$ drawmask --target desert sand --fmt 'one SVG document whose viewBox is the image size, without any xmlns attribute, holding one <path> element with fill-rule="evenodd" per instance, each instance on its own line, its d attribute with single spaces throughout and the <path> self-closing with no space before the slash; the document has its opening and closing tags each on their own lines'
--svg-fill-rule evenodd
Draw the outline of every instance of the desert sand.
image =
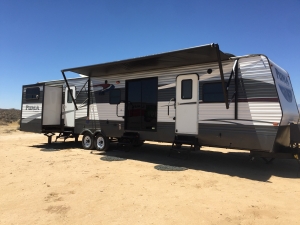
<svg viewBox="0 0 300 225">
<path fill-rule="evenodd" d="M 75 143 L 72 139 L 65 142 L 59 139 L 57 143 L 47 144 L 47 138 L 41 134 L 26 133 L 16 130 L 17 124 L 0 126 L 0 224 L 290 224 L 300 224 L 300 184 L 299 163 L 295 160 L 276 160 L 269 165 L 257 157 L 254 161 L 249 161 L 249 152 L 203 147 L 202 151 L 192 152 L 188 160 L 181 154 L 173 154 L 168 158 L 169 144 L 146 142 L 142 147 L 126 152 L 112 143 L 110 152 L 89 151 L 81 149 L 81 143 Z"/>
</svg>

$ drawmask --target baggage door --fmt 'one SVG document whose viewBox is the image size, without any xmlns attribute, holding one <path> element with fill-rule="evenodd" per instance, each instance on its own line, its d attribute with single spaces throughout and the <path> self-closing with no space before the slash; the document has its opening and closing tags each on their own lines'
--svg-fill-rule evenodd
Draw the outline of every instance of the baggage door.
<svg viewBox="0 0 300 225">
<path fill-rule="evenodd" d="M 188 74 L 186 75 L 181 75 L 177 76 L 176 81 L 176 110 L 175 129 L 175 133 L 180 134 L 187 134 L 198 135 L 198 119 L 199 93 L 198 74 Z"/>
<path fill-rule="evenodd" d="M 75 86 L 70 86 L 70 90 L 69 92 L 67 86 L 65 89 L 65 98 L 64 115 L 64 125 L 67 127 L 74 127 L 75 125 L 75 108 L 74 104 L 72 100 L 71 93 L 73 96 L 75 100 L 76 94 L 76 90 Z"/>
</svg>

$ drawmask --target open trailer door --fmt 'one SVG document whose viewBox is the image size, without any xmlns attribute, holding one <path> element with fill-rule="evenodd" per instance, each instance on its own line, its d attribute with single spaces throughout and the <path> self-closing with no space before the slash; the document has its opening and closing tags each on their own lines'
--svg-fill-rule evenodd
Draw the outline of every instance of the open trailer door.
<svg viewBox="0 0 300 225">
<path fill-rule="evenodd" d="M 44 132 L 49 131 L 56 132 L 60 132 L 62 128 L 62 86 L 60 87 L 45 86 L 44 89 L 44 98 L 42 116 L 42 127 Z"/>
<path fill-rule="evenodd" d="M 76 110 L 74 102 L 75 101 L 76 87 L 71 85 L 70 90 L 67 86 L 65 89 L 65 97 L 64 112 L 64 126 L 72 128 L 75 127 L 75 112 Z"/>
</svg>

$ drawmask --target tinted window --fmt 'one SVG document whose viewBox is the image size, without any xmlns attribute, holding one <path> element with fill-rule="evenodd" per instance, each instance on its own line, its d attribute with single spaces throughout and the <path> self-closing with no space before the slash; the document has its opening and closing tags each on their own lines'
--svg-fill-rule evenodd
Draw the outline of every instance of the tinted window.
<svg viewBox="0 0 300 225">
<path fill-rule="evenodd" d="M 141 101 L 141 81 L 131 81 L 126 84 L 128 84 L 127 88 L 128 94 L 128 100 L 131 104 L 136 103 L 140 103 Z"/>
<path fill-rule="evenodd" d="M 157 127 L 157 97 L 158 83 L 158 79 L 156 78 L 152 78 L 150 79 L 146 79 L 142 80 L 142 110 L 143 114 L 141 115 L 142 117 L 142 122 L 141 126 L 142 130 L 152 131 L 156 131 Z"/>
<path fill-rule="evenodd" d="M 34 87 L 36 88 L 27 88 L 26 91 L 26 100 L 38 100 L 40 95 L 40 88 L 38 87 Z"/>
<path fill-rule="evenodd" d="M 223 92 L 222 83 L 206 83 L 205 85 L 204 83 L 202 87 L 203 91 L 203 102 L 224 102 L 224 96 Z"/>
<path fill-rule="evenodd" d="M 157 102 L 157 85 L 158 87 L 157 81 L 158 83 L 157 79 L 153 78 L 155 79 L 146 79 L 142 81 L 142 102 L 145 103 L 151 103 L 156 104 Z"/>
<path fill-rule="evenodd" d="M 192 97 L 192 79 L 185 79 L 187 80 L 182 80 L 181 83 L 181 98 L 184 99 L 191 99 Z"/>
<path fill-rule="evenodd" d="M 73 95 L 73 90 L 71 89 L 72 90 L 68 90 L 67 104 L 68 103 L 72 103 L 72 99 L 71 94 Z"/>
<path fill-rule="evenodd" d="M 117 89 L 116 90 L 112 90 L 108 93 L 110 93 L 109 96 L 109 103 L 112 104 L 119 104 L 121 101 L 121 90 Z"/>
</svg>

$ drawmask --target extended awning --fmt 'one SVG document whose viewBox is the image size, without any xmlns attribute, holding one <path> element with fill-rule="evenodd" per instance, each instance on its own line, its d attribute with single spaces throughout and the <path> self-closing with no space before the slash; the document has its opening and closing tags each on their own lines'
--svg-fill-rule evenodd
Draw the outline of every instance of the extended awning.
<svg viewBox="0 0 300 225">
<path fill-rule="evenodd" d="M 64 73 L 67 72 L 72 72 L 88 76 L 89 77 L 97 77 L 111 75 L 116 74 L 120 74 L 138 72 L 150 70 L 163 69 L 175 67 L 184 66 L 214 62 L 218 62 L 220 71 L 220 74 L 223 86 L 226 106 L 228 109 L 227 93 L 225 89 L 225 84 L 222 66 L 222 61 L 231 59 L 229 58 L 234 56 L 234 55 L 220 51 L 218 44 L 211 44 L 207 45 L 199 46 L 175 51 L 140 57 L 130 59 L 111 62 L 74 68 L 64 69 L 61 71 L 69 89 L 69 86 L 67 80 Z"/>
<path fill-rule="evenodd" d="M 129 73 L 150 70 L 160 69 L 198 64 L 213 62 L 217 62 L 218 58 L 216 48 L 217 44 L 210 44 L 186 49 L 163 53 L 141 57 L 124 60 L 105 63 L 87 66 L 71 68 L 67 69 L 63 69 L 62 72 L 66 72 L 68 71 L 92 77 L 106 76 L 107 75 Z M 219 50 L 220 56 L 220 61 L 227 60 L 235 55 L 224 53 Z"/>
</svg>

